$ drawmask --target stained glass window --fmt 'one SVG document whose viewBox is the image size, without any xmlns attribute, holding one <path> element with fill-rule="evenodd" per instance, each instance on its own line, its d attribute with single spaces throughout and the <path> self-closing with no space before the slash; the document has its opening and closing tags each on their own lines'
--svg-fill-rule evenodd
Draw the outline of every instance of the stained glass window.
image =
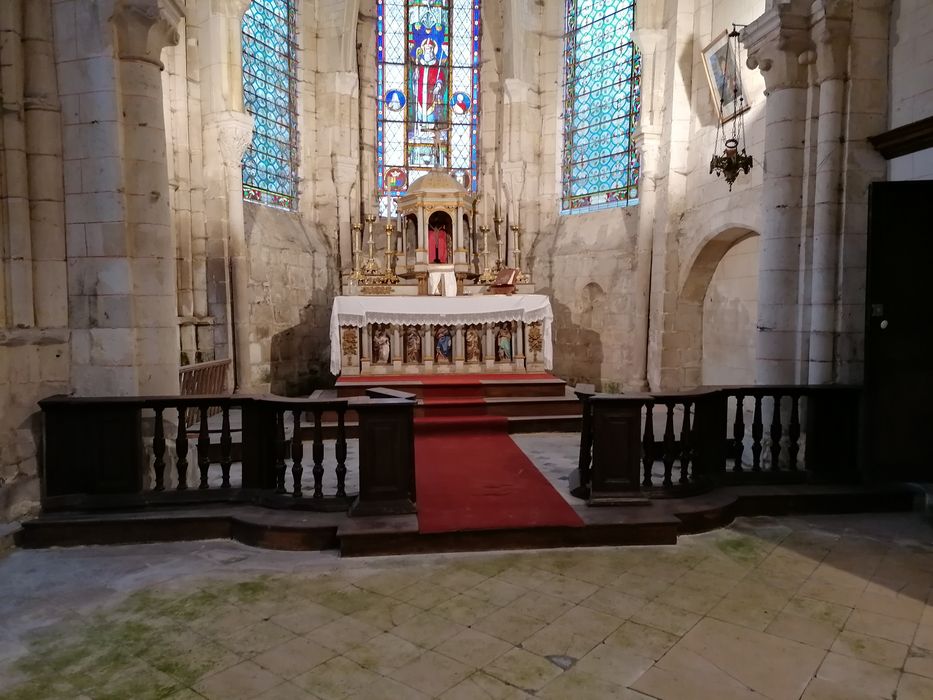
<svg viewBox="0 0 933 700">
<path fill-rule="evenodd" d="M 563 114 L 564 133 L 562 185 L 562 211 L 568 212 L 637 203 L 639 164 L 632 140 L 640 107 L 639 82 L 640 60 L 632 39 L 635 8 L 635 0 L 567 0 L 564 71 L 565 83 Z"/>
<path fill-rule="evenodd" d="M 298 156 L 296 94 L 296 71 L 297 61 L 295 0 L 252 0 L 242 20 L 243 87 L 245 108 L 254 118 L 254 129 L 251 143 L 243 157 L 243 187 L 244 199 L 287 209 L 294 209 L 297 202 L 297 172 Z"/>
<path fill-rule="evenodd" d="M 470 191 L 476 192 L 481 21 L 479 0 L 377 0 L 377 188 L 380 214 L 394 215 L 394 199 L 435 165 L 436 160 Z"/>
</svg>

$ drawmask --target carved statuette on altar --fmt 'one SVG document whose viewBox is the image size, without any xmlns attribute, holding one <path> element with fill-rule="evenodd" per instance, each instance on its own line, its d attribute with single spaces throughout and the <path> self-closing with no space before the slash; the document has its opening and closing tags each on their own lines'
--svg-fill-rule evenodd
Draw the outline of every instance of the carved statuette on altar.
<svg viewBox="0 0 933 700">
<path fill-rule="evenodd" d="M 385 326 L 374 326 L 372 355 L 374 364 L 389 364 L 391 357 L 391 344 L 387 327 Z"/>
<path fill-rule="evenodd" d="M 507 322 L 499 325 L 497 329 L 495 341 L 496 341 L 496 361 L 512 361 L 512 341 L 511 324 Z"/>
<path fill-rule="evenodd" d="M 404 332 L 405 346 L 405 362 L 411 364 L 420 364 L 422 361 L 422 336 L 419 326 L 405 326 Z"/>
<path fill-rule="evenodd" d="M 466 327 L 465 336 L 465 360 L 469 363 L 478 363 L 482 361 L 482 331 L 481 327 L 473 325 Z"/>
<path fill-rule="evenodd" d="M 437 326 L 434 331 L 434 361 L 437 363 L 450 363 L 452 360 L 452 338 L 449 327 L 444 326 Z"/>
<path fill-rule="evenodd" d="M 543 332 L 541 322 L 533 322 L 528 325 L 528 351 L 530 362 L 540 362 L 543 349 Z"/>
</svg>

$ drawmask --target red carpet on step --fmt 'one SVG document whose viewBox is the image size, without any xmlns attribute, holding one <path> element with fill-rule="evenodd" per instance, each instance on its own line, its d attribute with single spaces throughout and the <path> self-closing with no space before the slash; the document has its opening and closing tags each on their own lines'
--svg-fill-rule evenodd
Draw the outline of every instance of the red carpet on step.
<svg viewBox="0 0 933 700">
<path fill-rule="evenodd" d="M 494 416 L 458 416 L 417 419 L 415 445 L 418 517 L 420 533 L 433 533 L 469 530 L 509 529 L 539 527 L 580 527 L 583 523 L 570 506 L 508 436 L 506 418 Z"/>
</svg>

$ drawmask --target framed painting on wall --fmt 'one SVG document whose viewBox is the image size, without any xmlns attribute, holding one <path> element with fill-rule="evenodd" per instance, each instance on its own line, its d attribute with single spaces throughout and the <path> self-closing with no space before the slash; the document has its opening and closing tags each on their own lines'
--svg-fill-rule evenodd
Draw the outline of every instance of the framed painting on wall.
<svg viewBox="0 0 933 700">
<path fill-rule="evenodd" d="M 750 104 L 740 72 L 741 66 L 736 55 L 738 45 L 738 41 L 730 41 L 729 31 L 725 30 L 702 50 L 703 63 L 709 83 L 713 102 L 722 122 L 728 121 L 749 108 Z"/>
</svg>

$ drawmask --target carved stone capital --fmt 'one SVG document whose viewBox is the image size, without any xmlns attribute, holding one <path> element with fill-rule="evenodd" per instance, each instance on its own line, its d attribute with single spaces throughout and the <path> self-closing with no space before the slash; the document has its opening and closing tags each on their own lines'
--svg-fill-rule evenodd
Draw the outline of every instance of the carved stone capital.
<svg viewBox="0 0 933 700">
<path fill-rule="evenodd" d="M 351 186 L 355 183 L 359 170 L 359 163 L 357 159 L 349 157 L 334 154 L 331 156 L 333 175 L 335 184 L 340 192 L 345 196 Z"/>
<path fill-rule="evenodd" d="M 117 31 L 118 56 L 121 60 L 140 61 L 163 67 L 159 57 L 164 47 L 177 44 L 180 37 L 176 27 L 185 14 L 179 0 L 117 0 L 111 20 Z"/>
<path fill-rule="evenodd" d="M 643 58 L 657 52 L 658 48 L 667 40 L 668 31 L 663 29 L 637 28 L 632 32 L 632 37 L 635 44 Z"/>
<path fill-rule="evenodd" d="M 814 12 L 812 27 L 812 35 L 816 48 L 817 83 L 822 84 L 824 80 L 840 79 L 844 78 L 848 67 L 848 57 L 851 33 L 852 3 L 847 0 L 821 0 Z"/>
<path fill-rule="evenodd" d="M 751 69 L 759 69 L 764 77 L 766 88 L 766 95 L 781 89 L 806 87 L 807 81 L 807 51 L 811 50 L 809 3 L 805 0 L 777 0 L 762 15 L 742 31 L 740 38 L 748 53 L 747 66 Z"/>
<path fill-rule="evenodd" d="M 231 110 L 212 114 L 205 119 L 205 131 L 216 131 L 216 138 L 224 165 L 231 166 L 238 166 L 242 160 L 243 155 L 251 142 L 253 129 L 253 119 L 251 115 L 241 112 Z"/>
</svg>

